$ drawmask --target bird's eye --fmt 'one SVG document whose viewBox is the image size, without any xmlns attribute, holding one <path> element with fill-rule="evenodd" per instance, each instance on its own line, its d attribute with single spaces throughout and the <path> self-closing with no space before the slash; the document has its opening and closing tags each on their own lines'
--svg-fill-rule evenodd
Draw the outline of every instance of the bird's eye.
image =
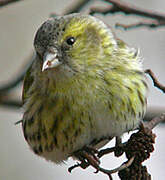
<svg viewBox="0 0 165 180">
<path fill-rule="evenodd" d="M 66 41 L 68 45 L 73 45 L 75 42 L 75 38 L 73 37 L 69 37 Z"/>
</svg>

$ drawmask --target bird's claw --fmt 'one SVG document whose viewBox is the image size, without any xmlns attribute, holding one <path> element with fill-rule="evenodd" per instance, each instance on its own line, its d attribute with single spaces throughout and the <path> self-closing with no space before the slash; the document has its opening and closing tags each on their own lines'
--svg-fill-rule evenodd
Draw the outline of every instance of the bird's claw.
<svg viewBox="0 0 165 180">
<path fill-rule="evenodd" d="M 76 163 L 76 164 L 68 168 L 68 172 L 71 173 L 73 169 L 78 168 L 76 167 L 80 167 L 80 163 Z"/>
</svg>

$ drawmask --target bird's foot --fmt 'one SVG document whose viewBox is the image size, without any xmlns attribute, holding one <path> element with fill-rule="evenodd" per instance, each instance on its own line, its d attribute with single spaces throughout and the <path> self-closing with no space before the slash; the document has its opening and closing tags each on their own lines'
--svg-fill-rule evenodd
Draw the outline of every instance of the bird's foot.
<svg viewBox="0 0 165 180">
<path fill-rule="evenodd" d="M 121 156 L 124 152 L 124 149 L 125 145 L 123 144 L 122 143 L 121 137 L 116 137 L 116 142 L 115 146 L 116 148 L 114 152 L 114 155 L 117 157 Z"/>
<path fill-rule="evenodd" d="M 87 146 L 82 149 L 78 151 L 76 151 L 73 155 L 80 160 L 80 163 L 75 164 L 75 165 L 70 167 L 68 170 L 71 173 L 73 169 L 77 168 L 78 167 L 82 167 L 80 168 L 85 169 L 90 166 L 94 167 L 96 169 L 95 173 L 101 172 L 109 176 L 109 180 L 112 180 L 112 174 L 122 170 L 130 166 L 134 160 L 134 157 L 133 157 L 125 163 L 120 166 L 116 168 L 111 170 L 105 169 L 101 167 L 100 166 L 100 162 L 99 157 L 103 156 L 103 155 L 108 153 L 110 150 L 110 152 L 114 152 L 115 149 L 116 151 L 116 147 L 110 148 L 108 149 L 112 149 L 107 151 L 107 149 L 103 150 L 99 152 L 95 149 L 93 147 Z M 97 153 L 97 157 L 96 155 Z"/>
<path fill-rule="evenodd" d="M 70 173 L 74 168 L 78 167 L 82 167 L 81 168 L 85 169 L 89 166 L 91 165 L 95 167 L 97 167 L 100 163 L 100 161 L 96 154 L 98 154 L 98 150 L 97 150 L 94 148 L 90 146 L 85 146 L 84 148 L 73 153 L 73 154 L 76 158 L 80 160 L 81 163 L 78 163 L 73 166 L 71 166 L 68 170 Z"/>
<path fill-rule="evenodd" d="M 124 150 L 126 143 L 122 143 L 121 138 L 120 137 L 116 137 L 116 142 L 115 147 L 108 148 L 100 150 L 98 153 L 98 157 L 100 158 L 106 154 L 108 154 L 114 152 L 115 156 L 117 157 L 121 156 L 124 152 Z"/>
</svg>

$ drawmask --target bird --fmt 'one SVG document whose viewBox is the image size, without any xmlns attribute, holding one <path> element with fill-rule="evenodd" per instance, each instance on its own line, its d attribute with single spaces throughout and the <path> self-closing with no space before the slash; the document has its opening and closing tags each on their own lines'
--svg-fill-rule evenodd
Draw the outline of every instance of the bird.
<svg viewBox="0 0 165 180">
<path fill-rule="evenodd" d="M 35 58 L 31 66 L 26 73 L 24 80 L 22 97 L 24 111 L 22 125 L 24 136 L 31 150 L 37 155 L 57 164 L 67 161 L 69 157 L 74 157 L 74 153 L 86 147 L 90 147 L 99 149 L 109 142 L 114 137 L 122 137 L 123 134 L 138 128 L 145 114 L 147 105 L 147 95 L 148 89 L 145 74 L 143 70 L 142 61 L 139 51 L 134 48 L 129 46 L 123 41 L 117 38 L 111 28 L 98 18 L 90 15 L 76 13 L 67 15 L 52 17 L 45 21 L 39 28 L 36 33 L 34 40 Z"/>
</svg>

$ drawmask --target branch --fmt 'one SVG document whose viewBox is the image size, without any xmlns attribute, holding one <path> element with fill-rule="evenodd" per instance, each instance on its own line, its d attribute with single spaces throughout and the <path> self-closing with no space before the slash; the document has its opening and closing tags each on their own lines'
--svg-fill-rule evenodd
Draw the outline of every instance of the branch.
<svg viewBox="0 0 165 180">
<path fill-rule="evenodd" d="M 0 101 L 0 106 L 4 106 L 8 108 L 17 108 L 15 109 L 21 108 L 22 104 L 22 102 L 18 100 L 9 100 L 7 101 Z"/>
<path fill-rule="evenodd" d="M 137 15 L 144 16 L 146 17 L 155 19 L 160 20 L 164 20 L 165 18 L 165 14 L 157 13 L 158 12 L 153 12 L 153 11 L 140 8 L 137 7 L 131 4 L 123 2 L 119 0 L 105 0 L 105 1 L 110 3 L 114 5 L 118 10 L 118 11 L 122 12 L 121 11 L 127 15 L 131 14 L 133 15 Z"/>
<path fill-rule="evenodd" d="M 17 77 L 6 84 L 5 85 L 1 85 L 0 88 L 0 97 L 7 93 L 18 85 L 23 79 L 26 72 L 31 65 L 34 59 L 34 54 L 31 54 L 26 61 L 28 62 L 22 67 L 21 67 L 19 72 L 21 72 Z M 22 73 L 21 71 L 22 69 Z"/>
<path fill-rule="evenodd" d="M 83 9 L 83 7 L 87 5 L 91 0 L 81 0 L 77 1 L 73 1 L 75 2 L 73 3 L 68 7 L 67 7 L 66 11 L 65 9 L 63 14 L 69 14 L 79 12 Z"/>
<path fill-rule="evenodd" d="M 152 71 L 151 69 L 147 69 L 146 71 L 145 69 L 145 73 L 149 74 L 152 79 L 152 80 L 154 84 L 154 86 L 163 91 L 164 94 L 165 92 L 165 86 L 160 83 L 157 79 L 155 75 Z"/>
<path fill-rule="evenodd" d="M 0 7 L 2 7 L 10 4 L 13 3 L 20 1 L 21 0 L 0 0 Z"/>
<path fill-rule="evenodd" d="M 164 25 L 164 21 L 162 25 L 161 23 L 163 22 L 159 22 L 159 24 L 157 21 L 151 20 L 147 20 L 149 21 L 144 20 L 143 22 L 139 22 L 127 25 L 126 24 L 116 23 L 116 28 L 120 28 L 120 27 L 124 29 L 124 30 L 128 30 L 134 28 L 146 27 L 149 28 L 157 28 L 159 26 Z"/>
<path fill-rule="evenodd" d="M 165 122 L 165 113 L 163 113 L 163 114 L 159 116 L 154 118 L 150 121 L 144 124 L 145 128 L 147 128 L 151 130 L 157 125 L 162 122 Z"/>
<path fill-rule="evenodd" d="M 150 106 L 152 107 L 148 107 L 147 110 L 146 114 L 145 115 L 144 120 L 145 122 L 150 121 L 152 120 L 150 119 L 154 119 L 152 118 L 159 116 L 165 112 L 165 107 L 163 106 Z"/>
<path fill-rule="evenodd" d="M 13 91 L 16 86 L 17 86 L 23 81 L 25 73 L 32 63 L 34 59 L 34 54 L 31 54 L 27 61 L 25 65 L 22 66 L 24 67 L 21 67 L 19 72 L 21 72 L 17 77 L 6 84 L 0 86 L 0 105 L 3 106 L 7 107 L 8 108 L 20 108 L 22 106 L 22 102 L 19 100 L 12 100 L 10 92 Z"/>
<path fill-rule="evenodd" d="M 81 163 L 75 164 L 77 165 L 72 166 L 68 169 L 70 173 L 74 169 L 78 167 L 85 169 L 90 166 L 91 166 L 96 169 L 96 173 L 101 172 L 107 175 L 108 175 L 109 179 L 111 180 L 113 179 L 111 175 L 114 173 L 118 172 L 119 176 L 122 180 L 127 179 L 141 179 L 141 177 L 146 180 L 151 180 L 151 176 L 148 172 L 146 167 L 142 163 L 150 157 L 150 152 L 151 154 L 154 150 L 154 146 L 153 145 L 155 142 L 156 135 L 152 133 L 152 129 L 158 124 L 163 121 L 165 121 L 165 113 L 161 115 L 161 116 L 153 118 L 150 122 L 140 124 L 138 132 L 132 134 L 128 141 L 124 143 L 118 144 L 118 146 L 113 147 L 105 149 L 103 149 L 100 151 L 95 151 L 94 152 L 93 147 L 91 151 L 87 151 L 85 147 L 79 150 L 73 154 L 76 158 L 80 160 Z M 100 166 L 100 158 L 105 155 L 114 152 L 119 149 L 124 152 L 128 160 L 120 166 L 116 168 L 111 170 L 105 169 Z M 122 154 L 121 152 L 120 157 Z"/>
<path fill-rule="evenodd" d="M 91 0 L 78 0 L 80 1 L 76 1 L 70 5 L 70 6 L 65 9 L 67 10 L 64 10 L 63 15 L 67 15 L 68 14 L 80 12 Z M 51 12 L 50 17 L 55 17 L 58 15 L 56 13 L 52 13 Z"/>
<path fill-rule="evenodd" d="M 112 14 L 121 12 L 125 14 L 126 15 L 136 15 L 148 18 L 149 18 L 153 19 L 147 22 L 145 21 L 140 22 L 136 24 L 128 25 L 118 24 L 117 26 L 123 27 L 124 29 L 128 29 L 138 27 L 146 27 L 153 28 L 158 27 L 164 25 L 165 25 L 165 14 L 163 13 L 159 13 L 149 10 L 148 10 L 134 6 L 132 4 L 120 1 L 121 0 L 103 0 L 105 1 L 111 4 L 111 5 L 105 8 L 106 9 L 100 8 L 92 8 L 90 12 L 90 14 L 98 13 L 105 14 L 103 15 L 110 13 Z"/>
</svg>

